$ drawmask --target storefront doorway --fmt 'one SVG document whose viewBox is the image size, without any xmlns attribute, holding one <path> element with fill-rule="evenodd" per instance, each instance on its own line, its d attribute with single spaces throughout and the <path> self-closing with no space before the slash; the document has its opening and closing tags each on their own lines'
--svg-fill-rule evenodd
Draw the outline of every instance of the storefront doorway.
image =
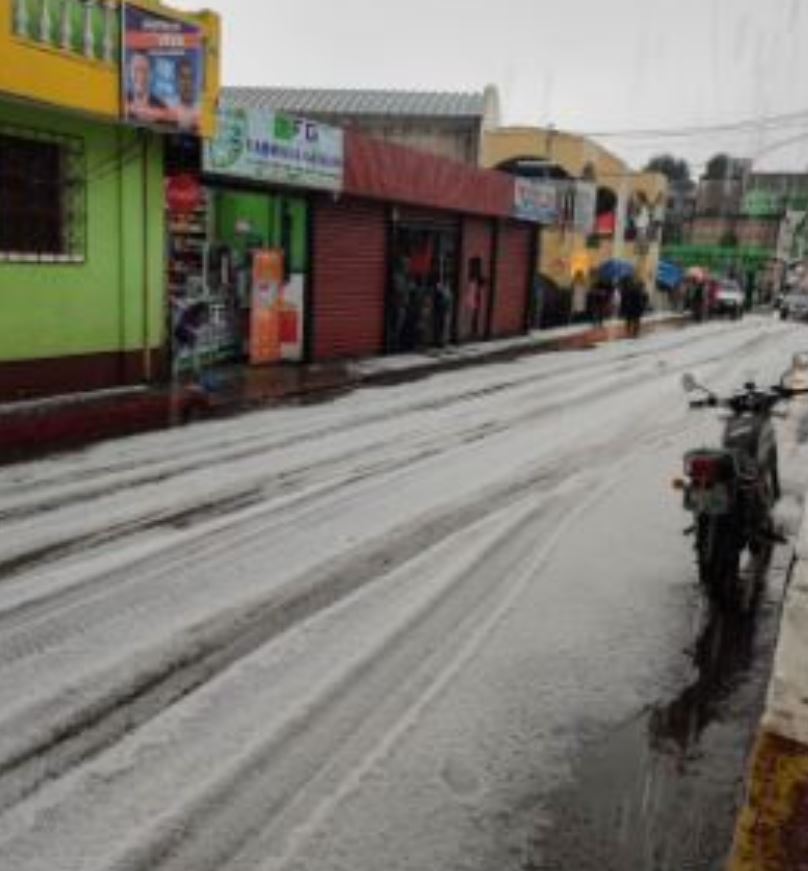
<svg viewBox="0 0 808 871">
<path fill-rule="evenodd" d="M 451 219 L 439 221 L 405 219 L 394 222 L 392 230 L 391 259 L 391 286 L 388 305 L 387 348 L 389 353 L 398 353 L 444 346 L 456 339 L 454 317 L 458 296 L 458 226 Z"/>
<path fill-rule="evenodd" d="M 175 137 L 167 146 L 166 218 L 168 234 L 168 326 L 174 375 L 234 363 L 267 363 L 305 359 L 304 312 L 308 266 L 308 204 L 305 198 L 251 186 L 228 186 L 200 175 L 198 145 L 186 137 Z"/>
</svg>

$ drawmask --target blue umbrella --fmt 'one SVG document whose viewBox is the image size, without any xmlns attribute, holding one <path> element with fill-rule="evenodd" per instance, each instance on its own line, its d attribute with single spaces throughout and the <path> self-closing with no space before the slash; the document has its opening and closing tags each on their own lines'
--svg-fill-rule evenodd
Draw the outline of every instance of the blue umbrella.
<svg viewBox="0 0 808 871">
<path fill-rule="evenodd" d="M 668 289 L 673 289 L 683 282 L 684 276 L 684 271 L 677 265 L 668 261 L 660 261 L 657 273 L 657 284 L 661 287 Z"/>
<path fill-rule="evenodd" d="M 634 265 L 626 261 L 615 259 L 604 262 L 599 269 L 599 275 L 601 279 L 611 283 L 615 283 L 620 281 L 624 278 L 632 276 L 636 273 Z"/>
</svg>

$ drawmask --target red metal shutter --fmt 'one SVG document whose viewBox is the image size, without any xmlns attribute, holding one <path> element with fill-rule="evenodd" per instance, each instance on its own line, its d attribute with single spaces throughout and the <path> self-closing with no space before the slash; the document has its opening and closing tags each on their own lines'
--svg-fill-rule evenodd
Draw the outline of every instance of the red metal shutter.
<svg viewBox="0 0 808 871">
<path fill-rule="evenodd" d="M 345 199 L 335 202 L 323 198 L 316 201 L 313 214 L 313 294 L 314 360 L 367 356 L 382 353 L 384 338 L 384 318 L 387 276 L 386 250 L 387 232 L 385 207 L 381 204 Z"/>
<path fill-rule="evenodd" d="M 484 338 L 487 333 L 488 302 L 492 280 L 493 227 L 490 219 L 465 217 L 463 223 L 463 237 L 460 282 L 460 304 L 458 314 L 458 340 L 461 342 Z M 475 258 L 479 258 L 483 281 L 478 288 L 472 287 L 470 272 L 472 262 Z"/>
<path fill-rule="evenodd" d="M 527 318 L 529 266 L 532 248 L 532 236 L 536 231 L 533 227 L 512 223 L 505 223 L 500 226 L 497 271 L 492 328 L 492 335 L 498 337 L 516 335 L 524 332 Z"/>
</svg>

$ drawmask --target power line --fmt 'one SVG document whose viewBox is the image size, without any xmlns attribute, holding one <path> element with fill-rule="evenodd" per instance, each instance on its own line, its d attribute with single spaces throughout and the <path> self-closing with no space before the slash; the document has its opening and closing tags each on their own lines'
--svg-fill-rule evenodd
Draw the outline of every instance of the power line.
<svg viewBox="0 0 808 871">
<path fill-rule="evenodd" d="M 657 129 L 610 131 L 597 131 L 577 135 L 596 136 L 603 138 L 665 138 L 688 137 L 707 135 L 719 135 L 724 133 L 749 132 L 755 132 L 764 129 L 774 129 L 808 122 L 808 110 L 802 112 L 779 116 L 773 116 L 757 119 L 751 119 L 723 124 Z"/>
<path fill-rule="evenodd" d="M 808 131 L 770 144 L 764 147 L 755 154 L 754 159 L 756 160 L 770 153 L 804 141 L 808 140 Z"/>
<path fill-rule="evenodd" d="M 588 131 L 569 131 L 574 135 L 585 137 L 610 138 L 636 138 L 640 139 L 657 138 L 685 138 L 724 133 L 745 132 L 754 132 L 763 128 L 772 129 L 808 122 L 808 109 L 797 112 L 736 121 L 722 124 L 650 129 L 635 129 Z"/>
</svg>

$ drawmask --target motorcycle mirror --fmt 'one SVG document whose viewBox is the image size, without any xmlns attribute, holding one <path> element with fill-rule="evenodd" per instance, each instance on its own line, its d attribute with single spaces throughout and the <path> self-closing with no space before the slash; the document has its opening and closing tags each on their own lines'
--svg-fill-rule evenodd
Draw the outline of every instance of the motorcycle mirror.
<svg viewBox="0 0 808 871">
<path fill-rule="evenodd" d="M 808 354 L 804 353 L 796 353 L 792 360 L 792 366 L 783 375 L 780 382 L 782 387 L 786 387 L 792 390 L 803 392 L 808 388 Z"/>
<path fill-rule="evenodd" d="M 699 385 L 692 373 L 685 373 L 682 377 L 682 386 L 685 392 L 690 393 L 694 392 L 699 389 Z"/>
<path fill-rule="evenodd" d="M 794 355 L 792 361 L 792 368 L 796 371 L 803 371 L 808 370 L 808 353 L 801 352 Z"/>
</svg>

